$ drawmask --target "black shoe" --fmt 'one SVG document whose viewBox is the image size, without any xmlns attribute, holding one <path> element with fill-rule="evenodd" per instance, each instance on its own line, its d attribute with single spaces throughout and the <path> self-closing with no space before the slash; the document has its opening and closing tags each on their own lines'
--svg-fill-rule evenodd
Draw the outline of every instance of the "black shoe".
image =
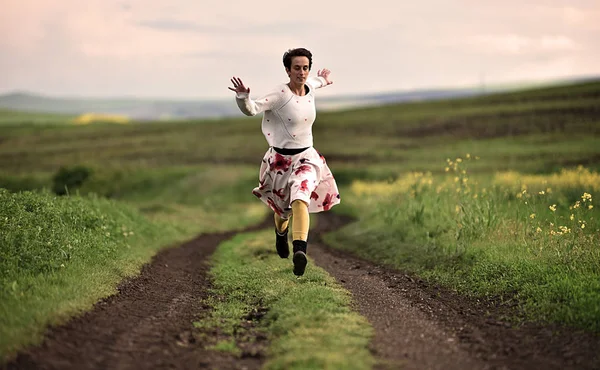
<svg viewBox="0 0 600 370">
<path fill-rule="evenodd" d="M 276 248 L 278 255 L 282 258 L 288 258 L 290 253 L 289 249 L 288 238 L 288 229 L 286 229 L 283 234 L 280 234 L 276 229 Z"/>
<path fill-rule="evenodd" d="M 301 276 L 304 274 L 307 263 L 306 251 L 307 249 L 307 242 L 300 240 L 293 240 L 293 251 L 294 253 L 293 258 L 293 262 L 294 266 L 293 273 L 297 276 Z"/>
</svg>

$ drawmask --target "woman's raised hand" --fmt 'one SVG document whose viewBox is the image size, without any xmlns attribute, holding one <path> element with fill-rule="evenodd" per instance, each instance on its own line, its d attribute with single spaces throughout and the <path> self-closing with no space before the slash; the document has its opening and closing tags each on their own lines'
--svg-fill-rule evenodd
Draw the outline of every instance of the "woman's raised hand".
<svg viewBox="0 0 600 370">
<path fill-rule="evenodd" d="M 323 77 L 328 85 L 332 84 L 333 82 L 329 77 L 331 71 L 327 69 L 323 69 L 318 71 L 317 74 L 319 77 Z"/>
<path fill-rule="evenodd" d="M 231 81 L 234 87 L 229 87 L 229 89 L 237 93 L 248 93 L 250 92 L 250 88 L 246 88 L 243 83 L 241 79 L 237 77 L 232 77 Z"/>
</svg>

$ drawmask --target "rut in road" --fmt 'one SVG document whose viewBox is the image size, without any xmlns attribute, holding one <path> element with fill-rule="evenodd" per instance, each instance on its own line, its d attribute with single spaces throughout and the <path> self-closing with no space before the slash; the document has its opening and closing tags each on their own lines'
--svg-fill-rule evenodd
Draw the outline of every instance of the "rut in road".
<svg viewBox="0 0 600 370">
<path fill-rule="evenodd" d="M 314 259 L 317 265 L 325 269 L 352 293 L 355 309 L 369 320 L 375 330 L 375 336 L 371 344 L 371 350 L 379 362 L 377 368 L 382 369 L 566 369 L 600 369 L 600 336 L 564 328 L 526 324 L 521 327 L 513 327 L 497 318 L 514 312 L 493 302 L 481 302 L 461 296 L 451 291 L 427 283 L 415 276 L 369 262 L 341 251 L 328 248 L 322 241 L 321 235 L 330 230 L 336 230 L 349 223 L 352 219 L 329 212 L 318 216 L 317 227 L 311 231 L 308 255 Z"/>
<path fill-rule="evenodd" d="M 254 344 L 249 344 L 242 358 L 238 359 L 230 355 L 204 349 L 205 344 L 193 335 L 193 323 L 210 313 L 210 309 L 201 302 L 207 298 L 211 283 L 207 273 L 209 269 L 208 259 L 220 243 L 234 236 L 236 231 L 202 235 L 180 246 L 165 249 L 157 254 L 150 263 L 143 267 L 140 275 L 124 282 L 118 288 L 119 293 L 97 303 L 92 310 L 71 320 L 63 326 L 49 329 L 41 346 L 28 349 L 19 354 L 15 360 L 5 365 L 7 369 L 140 369 L 160 368 L 181 369 L 259 369 L 264 361 L 262 354 L 265 345 L 265 336 L 259 336 Z M 259 225 L 246 229 L 241 232 L 260 230 L 272 224 L 272 217 Z"/>
</svg>

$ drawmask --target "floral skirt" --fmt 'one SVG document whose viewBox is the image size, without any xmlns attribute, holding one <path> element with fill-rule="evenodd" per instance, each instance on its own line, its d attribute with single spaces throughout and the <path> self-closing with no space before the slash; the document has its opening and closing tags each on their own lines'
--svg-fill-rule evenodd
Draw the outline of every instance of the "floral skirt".
<svg viewBox="0 0 600 370">
<path fill-rule="evenodd" d="M 291 203 L 295 200 L 301 200 L 308 204 L 309 213 L 315 213 L 328 210 L 333 206 L 340 203 L 340 197 L 336 183 L 331 171 L 327 165 L 324 157 L 317 152 L 314 148 L 310 147 L 302 152 L 294 155 L 283 155 L 276 152 L 273 148 L 269 148 L 263 157 L 259 175 L 259 186 L 253 189 L 253 194 L 260 199 L 282 218 L 287 220 L 291 215 Z"/>
</svg>

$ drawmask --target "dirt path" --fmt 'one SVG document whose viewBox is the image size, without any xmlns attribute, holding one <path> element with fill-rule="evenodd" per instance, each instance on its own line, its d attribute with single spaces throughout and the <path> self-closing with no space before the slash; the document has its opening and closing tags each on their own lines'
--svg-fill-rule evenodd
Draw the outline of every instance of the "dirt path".
<svg viewBox="0 0 600 370">
<path fill-rule="evenodd" d="M 125 282 L 119 286 L 119 293 L 100 302 L 89 312 L 69 321 L 66 325 L 49 330 L 43 343 L 39 346 L 19 354 L 15 361 L 5 365 L 7 369 L 162 369 L 259 369 L 262 363 L 261 356 L 246 356 L 236 362 L 233 357 L 202 349 L 205 343 L 199 342 L 198 337 L 192 334 L 192 322 L 202 318 L 210 309 L 202 305 L 201 300 L 207 297 L 211 281 L 206 277 L 209 267 L 207 259 L 221 242 L 233 236 L 235 232 L 202 235 L 176 248 L 169 248 L 156 255 L 150 264 L 144 266 L 140 276 Z M 266 227 L 265 223 L 244 231 L 255 230 Z"/>
<path fill-rule="evenodd" d="M 311 232 L 311 240 L 309 254 L 319 266 L 325 269 L 353 294 L 355 309 L 369 320 L 376 330 L 375 338 L 371 345 L 371 350 L 380 362 L 377 369 L 594 369 L 600 369 L 600 337 L 571 330 L 531 325 L 515 328 L 500 320 L 510 309 L 497 307 L 490 303 L 468 300 L 450 291 L 429 285 L 416 277 L 382 267 L 340 251 L 327 248 L 320 240 L 320 235 L 327 230 L 335 230 L 350 221 L 346 218 L 329 213 L 319 215 L 317 228 Z"/>
<path fill-rule="evenodd" d="M 486 303 L 469 301 L 451 292 L 427 284 L 415 277 L 385 268 L 328 248 L 318 241 L 323 232 L 339 228 L 349 220 L 331 213 L 318 215 L 318 227 L 311 231 L 309 256 L 345 286 L 354 296 L 355 308 L 371 322 L 377 332 L 370 348 L 379 362 L 378 369 L 600 369 L 600 338 L 578 332 L 531 326 L 513 328 L 497 319 L 507 311 Z M 210 309 L 201 303 L 211 286 L 206 274 L 209 268 L 207 260 L 219 243 L 233 236 L 234 232 L 201 236 L 179 247 L 164 250 L 142 269 L 141 276 L 122 283 L 118 294 L 98 303 L 93 310 L 72 320 L 62 327 L 50 329 L 43 344 L 23 352 L 12 362 L 6 365 L 6 369 L 134 369 L 157 368 L 182 369 L 259 369 L 263 363 L 260 337 L 241 359 L 203 349 L 205 342 L 192 332 L 192 322 L 208 314 Z M 269 218 L 263 224 L 244 231 L 272 227 Z"/>
</svg>

